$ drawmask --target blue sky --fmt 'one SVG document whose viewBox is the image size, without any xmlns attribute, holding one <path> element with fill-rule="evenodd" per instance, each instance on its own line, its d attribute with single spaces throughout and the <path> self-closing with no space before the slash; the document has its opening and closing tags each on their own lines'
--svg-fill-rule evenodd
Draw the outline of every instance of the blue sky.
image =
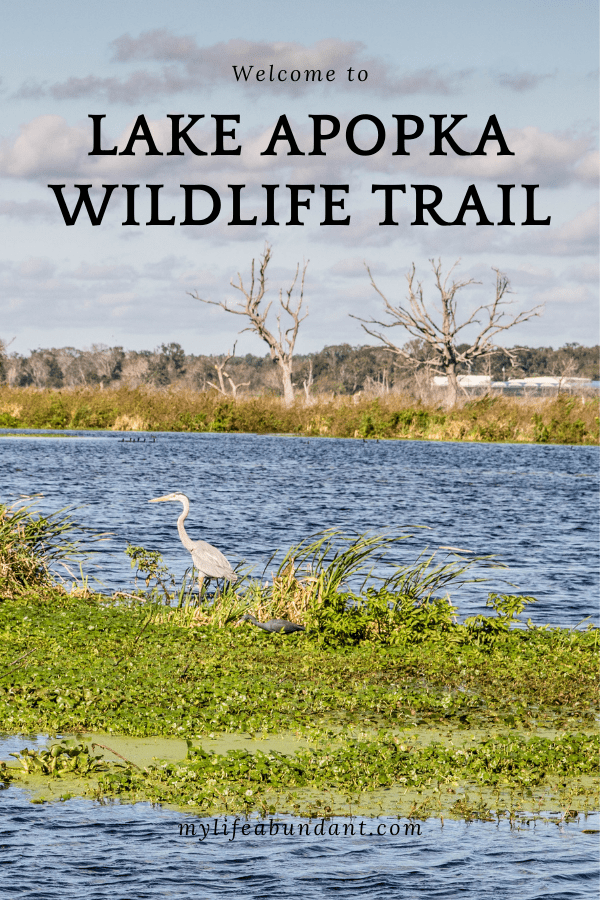
<svg viewBox="0 0 600 900">
<path fill-rule="evenodd" d="M 3 311 L 1 337 L 22 354 L 38 346 L 88 346 L 103 343 L 137 350 L 176 340 L 189 352 L 222 353 L 235 341 L 239 319 L 190 299 L 190 290 L 212 300 L 234 299 L 230 278 L 247 273 L 267 240 L 274 246 L 270 288 L 287 287 L 298 261 L 309 260 L 306 288 L 310 314 L 300 329 L 299 353 L 346 341 L 355 345 L 370 341 L 350 314 L 381 317 L 381 301 L 369 285 L 364 262 L 391 301 L 404 299 L 406 273 L 414 261 L 428 297 L 435 300 L 427 260 L 440 257 L 446 269 L 460 257 L 460 275 L 482 282 L 464 290 L 464 315 L 493 296 L 493 266 L 506 272 L 511 280 L 515 313 L 543 303 L 543 315 L 505 334 L 506 344 L 559 345 L 571 340 L 586 344 L 598 341 L 598 156 L 598 4 L 594 2 L 410 2 L 232 2 L 108 2 L 10 2 L 4 7 L 0 139 L 0 287 Z M 239 157 L 146 157 L 141 143 L 135 156 L 91 158 L 91 114 L 104 114 L 105 145 L 123 147 L 137 115 L 145 114 L 160 149 L 169 150 L 167 114 L 205 114 L 195 133 L 211 151 L 211 114 L 240 115 L 235 140 L 243 146 Z M 410 184 L 433 184 L 443 189 L 442 214 L 454 219 L 469 184 L 475 184 L 490 219 L 501 220 L 498 183 L 514 184 L 514 221 L 524 220 L 523 184 L 537 184 L 538 216 L 551 215 L 551 226 L 478 227 L 476 213 L 467 213 L 465 227 L 413 226 L 414 200 Z M 138 220 L 145 222 L 150 211 L 147 184 L 162 184 L 161 215 L 177 217 L 175 227 L 123 227 L 124 204 L 117 191 L 99 228 L 82 221 L 67 229 L 48 184 L 66 184 L 70 204 L 78 183 L 93 183 L 95 199 L 104 183 L 138 183 Z M 264 217 L 263 183 L 280 183 L 280 222 L 287 221 L 284 184 L 316 184 L 304 226 L 230 226 L 230 183 L 245 184 L 243 215 Z M 465 147 L 474 148 L 490 115 L 495 114 L 514 157 L 497 157 L 494 143 L 485 157 L 433 157 L 433 115 L 468 115 L 453 132 Z M 232 65 L 269 66 L 336 69 L 334 84 L 236 84 Z M 211 184 L 223 197 L 223 212 L 213 225 L 183 227 L 183 184 Z M 385 147 L 372 157 L 352 154 L 343 141 L 344 126 L 353 116 L 376 115 L 388 130 Z M 344 213 L 352 215 L 349 227 L 322 226 L 322 183 L 349 184 Z M 287 115 L 305 157 L 261 156 L 280 114 Z M 425 134 L 410 145 L 410 157 L 393 157 L 395 113 L 421 116 Z M 405 183 L 408 193 L 398 204 L 398 226 L 381 226 L 381 200 L 370 193 L 372 183 Z M 332 114 L 342 122 L 342 135 L 326 144 L 326 157 L 311 156 L 311 115 Z M 265 352 L 257 338 L 241 335 L 237 352 Z M 364 84 L 346 81 L 348 66 L 370 73 Z"/>
</svg>

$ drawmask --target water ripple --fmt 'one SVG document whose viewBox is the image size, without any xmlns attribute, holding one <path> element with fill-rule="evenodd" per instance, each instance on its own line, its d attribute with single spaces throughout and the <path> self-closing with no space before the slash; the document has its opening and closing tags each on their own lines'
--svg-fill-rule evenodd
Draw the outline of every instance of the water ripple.
<svg viewBox="0 0 600 900">
<path fill-rule="evenodd" d="M 496 900 L 530 900 L 597 897 L 597 836 L 582 834 L 582 828 L 598 828 L 599 815 L 566 825 L 540 823 L 512 831 L 508 823 L 423 822 L 421 835 L 321 837 L 312 835 L 237 838 L 235 843 L 222 834 L 203 841 L 178 836 L 182 815 L 141 803 L 134 806 L 102 805 L 79 799 L 46 806 L 32 805 L 24 791 L 12 787 L 2 795 L 3 897 L 18 897 L 27 900 L 115 900 L 172 898 L 187 900 L 289 898 L 311 900 L 332 894 L 374 900 L 396 898 L 454 898 L 458 895 L 475 900 L 492 893 Z M 381 822 L 391 825 L 394 819 L 365 820 L 365 829 L 373 830 Z M 187 822 L 207 821 L 187 816 Z"/>
<path fill-rule="evenodd" d="M 84 523 L 114 534 L 101 553 L 97 573 L 110 590 L 132 586 L 131 569 L 123 551 L 128 542 L 160 550 L 180 578 L 190 559 L 179 543 L 174 525 L 178 507 L 148 506 L 147 499 L 174 490 L 183 490 L 193 500 L 188 531 L 217 545 L 234 562 L 245 558 L 260 572 L 276 548 L 286 548 L 315 531 L 330 527 L 361 532 L 420 525 L 430 527 L 402 545 L 397 562 L 411 562 L 424 546 L 456 545 L 480 554 L 494 554 L 510 567 L 509 581 L 540 600 L 530 613 L 533 621 L 573 626 L 586 616 L 596 616 L 599 589 L 598 506 L 598 449 L 593 447 L 475 444 L 408 441 L 370 442 L 277 436 L 214 434 L 158 434 L 155 443 L 122 443 L 117 433 L 73 432 L 52 437 L 31 434 L 0 440 L 0 498 L 4 503 L 24 494 L 44 492 L 43 508 L 49 512 L 70 503 L 85 505 L 78 515 Z M 466 585 L 455 598 L 463 615 L 483 612 L 487 590 L 509 591 L 503 575 L 495 573 L 487 586 Z"/>
</svg>

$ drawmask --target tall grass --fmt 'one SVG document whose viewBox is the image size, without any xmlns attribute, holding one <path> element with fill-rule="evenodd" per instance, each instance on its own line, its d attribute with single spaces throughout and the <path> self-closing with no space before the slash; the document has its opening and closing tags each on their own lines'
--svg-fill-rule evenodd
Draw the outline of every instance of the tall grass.
<svg viewBox="0 0 600 900">
<path fill-rule="evenodd" d="M 65 508 L 45 516 L 37 512 L 34 503 L 17 502 L 11 505 L 0 504 L 0 599 L 13 599 L 26 591 L 41 591 L 54 588 L 68 580 L 72 585 L 78 582 L 77 572 L 82 577 L 84 590 L 86 583 L 82 575 L 82 564 L 89 554 L 82 546 L 84 532 L 89 539 L 90 535 L 73 521 L 71 509 Z M 94 535 L 95 539 L 101 539 L 103 535 Z"/>
<path fill-rule="evenodd" d="M 459 626 L 451 595 L 465 583 L 486 580 L 478 571 L 484 566 L 497 565 L 491 557 L 446 556 L 441 562 L 424 552 L 409 566 L 394 562 L 395 549 L 409 534 L 347 535 L 332 529 L 312 535 L 289 549 L 267 579 L 263 580 L 271 559 L 259 580 L 250 571 L 238 570 L 238 580 L 194 596 L 196 573 L 189 569 L 179 587 L 158 552 L 130 546 L 125 550 L 136 570 L 136 593 L 115 593 L 113 601 L 146 605 L 149 613 L 141 631 L 151 622 L 220 628 L 237 623 L 247 611 L 260 620 L 283 618 L 304 626 L 309 639 L 325 646 L 351 645 L 366 641 L 388 644 L 412 643 L 437 637 L 486 645 L 508 630 L 533 597 L 490 594 L 487 603 L 496 613 L 495 618 L 477 616 Z M 46 516 L 37 513 L 31 504 L 18 503 L 11 506 L 0 505 L 0 600 L 11 600 L 30 593 L 52 601 L 58 591 L 65 594 L 65 580 L 91 600 L 109 599 L 89 592 L 85 579 L 79 586 L 73 572 L 90 553 L 82 546 L 82 536 L 95 541 L 103 538 L 75 525 L 67 508 Z M 69 578 L 59 576 L 61 568 Z"/>
<path fill-rule="evenodd" d="M 433 554 L 422 553 L 411 565 L 398 566 L 390 557 L 397 545 L 410 535 L 349 535 L 329 530 L 311 536 L 288 550 L 268 580 L 256 579 L 246 572 L 235 585 L 228 584 L 210 594 L 205 592 L 197 599 L 187 598 L 183 605 L 180 596 L 177 608 L 165 609 L 160 620 L 182 625 L 222 627 L 236 622 L 248 611 L 261 621 L 280 617 L 303 625 L 311 639 L 326 645 L 355 644 L 365 640 L 392 643 L 422 639 L 436 630 L 441 635 L 455 627 L 457 607 L 452 605 L 449 590 L 456 591 L 465 583 L 485 580 L 475 569 L 494 564 L 490 557 L 446 558 L 440 563 Z M 164 599 L 171 605 L 175 599 L 175 594 L 165 592 Z M 154 587 L 149 595 L 156 600 L 157 594 Z"/>
<path fill-rule="evenodd" d="M 438 406 L 416 403 L 409 395 L 388 394 L 380 398 L 350 397 L 317 398 L 307 406 L 300 397 L 293 406 L 287 408 L 279 398 L 270 396 L 245 398 L 234 401 L 211 392 L 201 393 L 176 388 L 161 390 L 148 388 L 104 390 L 82 389 L 59 391 L 4 387 L 0 388 L 0 428 L 102 429 L 141 431 L 278 433 L 364 439 L 410 439 L 507 442 L 597 444 L 600 436 L 598 397 L 561 395 L 553 398 L 508 398 L 492 395 L 467 402 L 450 410 Z"/>
</svg>

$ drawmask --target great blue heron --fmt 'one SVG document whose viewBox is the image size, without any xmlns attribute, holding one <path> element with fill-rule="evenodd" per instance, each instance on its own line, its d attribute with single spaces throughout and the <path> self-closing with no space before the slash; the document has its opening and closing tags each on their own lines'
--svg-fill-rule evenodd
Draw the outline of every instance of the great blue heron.
<svg viewBox="0 0 600 900">
<path fill-rule="evenodd" d="M 283 619 L 271 619 L 264 623 L 259 621 L 253 616 L 249 614 L 245 614 L 240 620 L 240 622 L 248 621 L 265 631 L 272 633 L 281 633 L 288 634 L 300 631 L 305 631 L 305 627 Z"/>
<path fill-rule="evenodd" d="M 161 497 L 151 499 L 149 502 L 177 501 L 183 503 L 183 511 L 177 521 L 178 533 L 185 548 L 190 551 L 193 563 L 199 573 L 198 585 L 200 593 L 205 578 L 223 578 L 232 582 L 237 581 L 237 576 L 226 558 L 217 548 L 202 540 L 194 541 L 188 536 L 183 523 L 189 513 L 190 505 L 188 497 L 181 492 L 175 492 Z"/>
</svg>

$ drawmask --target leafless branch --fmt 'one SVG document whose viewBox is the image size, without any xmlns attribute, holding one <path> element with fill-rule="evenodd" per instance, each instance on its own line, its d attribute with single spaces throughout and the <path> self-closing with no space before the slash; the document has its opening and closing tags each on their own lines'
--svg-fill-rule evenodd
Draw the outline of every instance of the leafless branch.
<svg viewBox="0 0 600 900">
<path fill-rule="evenodd" d="M 371 285 L 384 302 L 385 312 L 392 321 L 382 321 L 373 318 L 366 320 L 356 316 L 365 332 L 381 341 L 388 349 L 409 364 L 434 366 L 447 374 L 454 402 L 458 391 L 457 368 L 499 350 L 513 361 L 515 352 L 498 345 L 494 339 L 498 334 L 541 314 L 542 306 L 510 316 L 505 307 L 511 303 L 505 297 L 511 293 L 508 276 L 494 268 L 496 275 L 495 298 L 489 303 L 479 305 L 462 323 L 457 321 L 458 300 L 456 294 L 468 285 L 481 283 L 470 278 L 451 281 L 451 276 L 461 260 L 455 263 L 444 277 L 440 260 L 430 260 L 441 302 L 430 311 L 424 299 L 422 283 L 417 281 L 414 263 L 406 276 L 408 287 L 407 304 L 393 305 L 375 283 L 370 268 L 366 266 Z M 375 330 L 372 326 L 388 329 L 400 326 L 414 339 L 424 343 L 426 350 L 424 359 L 415 359 L 414 349 L 409 345 L 399 346 L 380 330 Z M 480 327 L 479 333 L 466 349 L 459 350 L 457 337 L 465 328 L 476 325 Z"/>
<path fill-rule="evenodd" d="M 304 264 L 301 275 L 299 288 L 295 302 L 293 298 L 300 272 L 299 263 L 291 285 L 284 293 L 280 288 L 279 295 L 279 303 L 280 311 L 277 317 L 277 334 L 272 333 L 267 324 L 267 318 L 273 302 L 262 305 L 267 289 L 267 269 L 273 251 L 269 244 L 265 244 L 264 252 L 259 262 L 258 274 L 255 273 L 255 259 L 252 260 L 249 287 L 245 286 L 241 275 L 238 271 L 237 283 L 231 280 L 231 286 L 241 294 L 242 298 L 234 306 L 225 301 L 215 301 L 200 297 L 197 291 L 189 294 L 195 299 L 208 304 L 219 306 L 229 313 L 246 317 L 249 323 L 241 332 L 250 331 L 258 335 L 268 346 L 272 360 L 279 366 L 283 385 L 285 403 L 293 403 L 293 386 L 291 380 L 294 350 L 300 324 L 308 314 L 308 309 L 303 312 L 305 278 L 308 262 Z M 292 323 L 288 329 L 282 329 L 281 320 L 282 310 L 291 318 Z"/>
</svg>

